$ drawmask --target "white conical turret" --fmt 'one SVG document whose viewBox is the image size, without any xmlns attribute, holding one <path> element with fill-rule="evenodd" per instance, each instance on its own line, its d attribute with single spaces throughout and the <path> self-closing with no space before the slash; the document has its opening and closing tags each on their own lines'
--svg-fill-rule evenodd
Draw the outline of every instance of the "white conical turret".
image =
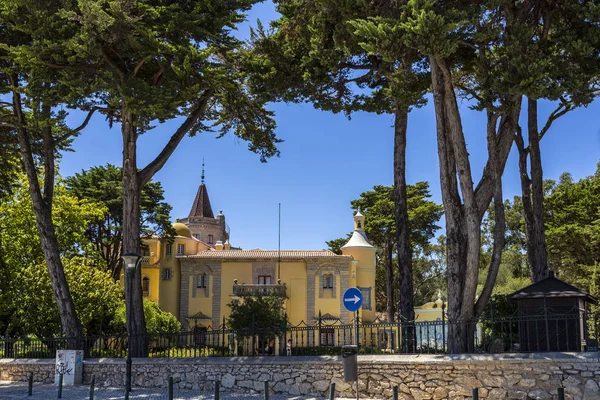
<svg viewBox="0 0 600 400">
<path fill-rule="evenodd" d="M 374 249 L 367 237 L 364 228 L 364 224 L 365 218 L 359 209 L 354 216 L 354 231 L 350 239 L 341 249 L 360 248 L 369 248 Z"/>
<path fill-rule="evenodd" d="M 375 285 L 376 267 L 375 258 L 376 248 L 372 245 L 368 239 L 364 228 L 365 218 L 363 214 L 359 210 L 354 216 L 354 230 L 350 239 L 341 249 L 343 255 L 352 257 L 353 261 L 349 273 L 349 287 L 359 287 L 363 295 L 363 304 L 361 314 L 363 320 L 368 322 L 375 320 Z"/>
</svg>

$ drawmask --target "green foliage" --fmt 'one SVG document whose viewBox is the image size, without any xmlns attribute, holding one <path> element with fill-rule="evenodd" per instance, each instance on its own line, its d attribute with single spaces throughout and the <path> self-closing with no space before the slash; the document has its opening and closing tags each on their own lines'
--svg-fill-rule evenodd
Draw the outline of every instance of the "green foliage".
<svg viewBox="0 0 600 400">
<path fill-rule="evenodd" d="M 108 163 L 106 166 L 93 167 L 74 176 L 65 179 L 68 192 L 79 199 L 101 204 L 108 210 L 101 218 L 96 219 L 87 227 L 86 236 L 97 252 L 101 255 L 112 274 L 114 281 L 119 279 L 121 268 L 121 245 L 123 234 L 122 222 L 123 218 L 122 175 L 122 169 Z M 142 188 L 140 205 L 141 211 L 140 230 L 145 236 L 158 235 L 169 238 L 173 234 L 170 219 L 171 206 L 164 201 L 164 192 L 160 182 L 149 182 Z"/>
<path fill-rule="evenodd" d="M 560 277 L 588 291 L 600 284 L 598 280 L 593 283 L 591 278 L 594 274 L 600 261 L 600 163 L 595 174 L 574 182 L 569 174 L 563 174 L 558 182 L 553 187 L 550 194 L 544 198 L 546 234 L 546 239 L 548 250 L 549 265 Z"/>
<path fill-rule="evenodd" d="M 149 334 L 154 334 L 169 333 L 174 334 L 180 332 L 181 328 L 181 324 L 174 315 L 168 312 L 161 310 L 157 304 L 147 299 L 144 299 L 143 306 L 147 332 Z M 116 311 L 113 321 L 111 323 L 111 328 L 115 331 L 121 333 L 126 333 L 126 308 L 123 302 Z"/>
<path fill-rule="evenodd" d="M 23 175 L 19 175 L 13 196 L 0 203 L 0 251 L 4 265 L 0 274 L 0 303 L 2 307 L 0 314 L 0 333 L 12 335 L 24 332 L 41 336 L 60 334 L 60 321 L 42 251 L 40 240 L 29 194 L 27 181 Z M 85 228 L 92 220 L 103 217 L 105 209 L 102 205 L 79 199 L 67 193 L 65 186 L 59 178 L 54 195 L 53 220 L 66 275 L 75 304 L 76 311 L 86 331 L 92 333 L 97 333 L 101 326 L 107 327 L 112 315 L 122 296 L 121 290 L 98 268 L 102 263 L 86 238 Z"/>
<path fill-rule="evenodd" d="M 107 334 L 111 333 L 110 324 L 114 316 L 115 311 L 123 302 L 123 293 L 119 284 L 112 281 L 110 274 L 86 264 L 86 259 L 80 256 L 64 260 L 65 272 L 77 314 L 83 325 L 85 334 L 90 335 Z M 47 337 L 59 334 L 61 330 L 59 314 L 52 295 L 52 289 L 45 266 L 41 264 L 23 269 L 15 278 L 19 280 L 20 291 L 13 294 L 18 314 L 21 319 L 23 331 L 41 337 Z"/>
<path fill-rule="evenodd" d="M 29 0 L 13 0 L 0 9 L 0 17 L 26 39 L 10 50 L 10 57 L 26 69 L 36 71 L 42 70 L 54 76 L 64 84 L 64 91 L 76 100 L 73 105 L 85 111 L 98 104 L 111 124 L 122 120 L 126 113 L 134 116 L 133 121 L 138 132 L 143 133 L 155 128 L 153 124 L 200 112 L 200 119 L 193 119 L 189 134 L 216 130 L 219 137 L 230 132 L 249 143 L 249 149 L 259 154 L 262 160 L 278 154 L 274 132 L 275 124 L 271 113 L 265 109 L 261 96 L 246 85 L 248 78 L 247 60 L 252 56 L 232 34 L 232 30 L 245 19 L 245 14 L 258 0 L 236 0 L 224 2 L 201 1 L 197 2 L 177 1 L 166 4 L 139 0 L 123 5 L 121 1 L 86 0 L 75 2 L 60 0 L 41 3 Z M 75 87 L 83 82 L 85 87 Z"/>
<path fill-rule="evenodd" d="M 345 238 L 341 238 L 333 239 L 329 241 L 326 241 L 326 245 L 328 246 L 328 249 L 338 255 L 342 255 L 342 252 L 341 247 L 342 247 L 347 243 L 351 236 L 351 234 L 350 234 Z"/>
<path fill-rule="evenodd" d="M 558 182 L 545 181 L 544 214 L 549 267 L 562 279 L 584 290 L 598 294 L 600 280 L 597 271 L 600 260 L 600 164 L 595 174 L 575 182 L 568 173 L 563 174 Z M 511 201 L 506 201 L 507 243 L 494 292 L 500 294 L 508 294 L 531 283 L 527 264 L 525 230 L 522 201 L 518 196 Z M 483 233 L 484 237 L 491 234 L 493 216 L 490 212 L 484 223 L 485 229 Z"/>
<path fill-rule="evenodd" d="M 268 89 L 274 98 L 292 102 L 311 101 L 316 108 L 349 114 L 359 110 L 380 113 L 392 113 L 399 107 L 403 109 L 424 104 L 424 95 L 427 85 L 427 73 L 417 65 L 422 61 L 416 54 L 394 38 L 386 36 L 386 40 L 393 43 L 395 53 L 393 58 L 382 52 L 364 44 L 364 39 L 353 24 L 358 20 L 364 20 L 377 13 L 394 13 L 391 8 L 382 4 L 348 0 L 328 0 L 310 3 L 298 0 L 282 0 L 276 2 L 278 11 L 282 17 L 273 23 L 271 31 L 267 31 L 261 27 L 253 35 L 253 43 L 260 57 L 255 59 L 254 67 L 259 72 L 260 80 L 254 83 L 259 87 Z"/>
<path fill-rule="evenodd" d="M 44 260 L 34 214 L 32 201 L 28 191 L 29 186 L 24 175 L 20 174 L 14 195 L 0 204 L 0 233 L 5 254 L 5 261 L 11 266 L 43 264 Z M 80 200 L 67 193 L 65 184 L 58 178 L 54 194 L 53 220 L 61 255 L 65 257 L 86 254 L 94 259 L 95 255 L 86 238 L 85 228 L 92 220 L 103 217 L 106 210 L 104 206 L 87 200 Z"/>
<path fill-rule="evenodd" d="M 283 300 L 280 296 L 245 296 L 241 299 L 233 299 L 228 305 L 231 309 L 228 323 L 231 329 L 243 336 L 250 336 L 254 331 L 265 330 L 269 335 L 273 334 L 279 329 L 283 329 L 285 318 L 283 310 Z"/>
</svg>

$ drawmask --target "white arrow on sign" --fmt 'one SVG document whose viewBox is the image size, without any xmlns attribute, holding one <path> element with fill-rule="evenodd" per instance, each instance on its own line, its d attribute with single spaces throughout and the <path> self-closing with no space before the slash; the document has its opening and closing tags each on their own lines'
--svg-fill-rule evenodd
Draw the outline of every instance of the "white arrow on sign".
<svg viewBox="0 0 600 400">
<path fill-rule="evenodd" d="M 354 295 L 354 298 L 347 298 L 343 300 L 346 302 L 354 302 L 354 304 L 358 303 L 361 299 L 356 295 Z"/>
</svg>

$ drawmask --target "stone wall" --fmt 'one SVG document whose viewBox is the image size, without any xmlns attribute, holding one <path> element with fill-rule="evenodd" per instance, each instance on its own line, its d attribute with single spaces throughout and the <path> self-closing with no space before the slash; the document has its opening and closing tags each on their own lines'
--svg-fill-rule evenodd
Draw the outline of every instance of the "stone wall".
<svg viewBox="0 0 600 400">
<path fill-rule="evenodd" d="M 473 387 L 480 388 L 479 397 L 491 399 L 556 399 L 556 388 L 564 386 L 567 399 L 600 400 L 600 361 L 598 353 L 577 354 L 556 353 L 523 355 L 463 355 L 459 356 L 425 355 L 415 356 L 393 355 L 359 356 L 359 388 L 362 398 L 391 398 L 392 386 L 399 385 L 400 399 L 469 399 Z M 222 391 L 249 392 L 262 392 L 264 379 L 269 381 L 273 392 L 294 395 L 310 394 L 326 398 L 330 382 L 335 382 L 338 396 L 355 398 L 354 386 L 343 381 L 343 369 L 340 357 L 258 357 L 254 358 L 156 359 L 133 359 L 133 385 L 140 387 L 165 387 L 170 375 L 178 388 L 212 392 L 215 378 L 221 381 Z M 25 380 L 28 371 L 34 371 L 35 381 L 52 382 L 53 360 L 0 360 L 0 380 Z M 92 374 L 96 376 L 96 385 L 124 386 L 125 360 L 102 359 L 84 361 L 84 382 L 88 382 Z"/>
</svg>

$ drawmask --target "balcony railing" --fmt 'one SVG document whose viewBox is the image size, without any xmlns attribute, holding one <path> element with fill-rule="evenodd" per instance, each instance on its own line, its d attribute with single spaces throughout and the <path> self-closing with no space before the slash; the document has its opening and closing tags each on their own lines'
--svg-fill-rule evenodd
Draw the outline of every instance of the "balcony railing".
<svg viewBox="0 0 600 400">
<path fill-rule="evenodd" d="M 282 297 L 286 297 L 286 284 L 240 284 L 234 283 L 233 290 L 233 295 L 242 297 L 245 296 L 270 296 L 272 295 Z"/>
<path fill-rule="evenodd" d="M 141 264 L 144 265 L 154 265 L 157 261 L 157 257 L 155 256 L 143 256 L 141 260 Z"/>
</svg>

